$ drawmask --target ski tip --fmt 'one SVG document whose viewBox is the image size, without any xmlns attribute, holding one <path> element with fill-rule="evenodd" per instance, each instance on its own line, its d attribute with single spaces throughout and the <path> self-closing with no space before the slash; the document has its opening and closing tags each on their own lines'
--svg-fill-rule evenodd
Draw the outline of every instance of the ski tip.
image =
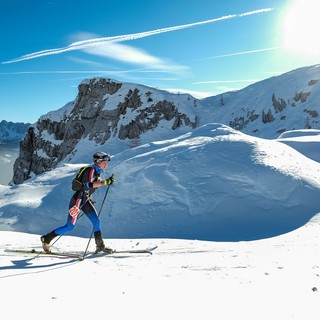
<svg viewBox="0 0 320 320">
<path fill-rule="evenodd" d="M 148 248 L 148 250 L 152 255 L 152 251 L 153 251 L 159 247 L 157 246 L 153 246 L 155 247 Z"/>
<path fill-rule="evenodd" d="M 156 249 L 157 249 L 158 246 L 153 246 L 155 247 L 152 247 L 145 249 L 145 253 L 152 255 L 153 255 L 153 251 Z"/>
</svg>

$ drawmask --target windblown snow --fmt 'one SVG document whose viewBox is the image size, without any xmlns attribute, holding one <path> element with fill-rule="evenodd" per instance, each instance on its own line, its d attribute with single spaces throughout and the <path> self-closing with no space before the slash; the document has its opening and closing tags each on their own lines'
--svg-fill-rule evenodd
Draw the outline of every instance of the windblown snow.
<svg viewBox="0 0 320 320">
<path fill-rule="evenodd" d="M 221 124 L 208 124 L 174 139 L 154 142 L 113 155 L 106 173 L 106 177 L 114 173 L 117 181 L 110 189 L 106 203 L 101 212 L 103 233 L 110 238 L 175 238 L 217 241 L 232 241 L 253 240 L 276 236 L 293 230 L 303 225 L 319 212 L 318 198 L 320 185 L 320 167 L 319 162 L 312 160 L 288 145 L 283 137 L 278 140 L 270 140 L 249 136 Z M 2 186 L 0 190 L 2 196 L 0 202 L 0 229 L 40 234 L 50 231 L 66 221 L 68 202 L 72 194 L 70 183 L 77 170 L 82 164 L 66 164 L 58 168 L 33 178 L 21 185 L 11 187 Z M 80 219 L 72 234 L 86 238 L 90 233 L 90 224 L 85 217 Z M 305 150 L 315 149 L 315 145 L 319 146 L 318 135 L 309 136 L 317 139 L 305 143 Z M 106 189 L 100 188 L 94 198 L 98 210 Z M 92 162 L 89 154 L 88 163 Z"/>
</svg>

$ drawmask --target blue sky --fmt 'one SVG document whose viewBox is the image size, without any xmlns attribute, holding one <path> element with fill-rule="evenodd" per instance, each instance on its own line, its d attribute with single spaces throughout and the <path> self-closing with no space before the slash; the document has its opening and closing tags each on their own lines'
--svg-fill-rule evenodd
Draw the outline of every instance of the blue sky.
<svg viewBox="0 0 320 320">
<path fill-rule="evenodd" d="M 317 35 L 320 25 L 317 13 L 317 0 L 213 0 L 130 0 L 0 0 L 0 44 L 0 88 L 1 120 L 35 123 L 41 115 L 59 108 L 76 98 L 78 84 L 84 79 L 98 76 L 112 78 L 120 81 L 138 83 L 175 92 L 188 92 L 197 97 L 203 97 L 243 88 L 250 84 L 300 67 L 320 63 L 320 49 Z"/>
</svg>

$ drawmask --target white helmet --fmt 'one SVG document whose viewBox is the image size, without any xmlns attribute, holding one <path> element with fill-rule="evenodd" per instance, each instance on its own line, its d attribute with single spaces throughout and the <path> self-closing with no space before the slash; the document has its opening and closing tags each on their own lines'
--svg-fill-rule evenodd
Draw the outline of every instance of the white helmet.
<svg viewBox="0 0 320 320">
<path fill-rule="evenodd" d="M 93 156 L 93 161 L 94 163 L 98 163 L 102 161 L 109 161 L 111 160 L 111 156 L 110 155 L 103 152 L 96 152 Z"/>
</svg>

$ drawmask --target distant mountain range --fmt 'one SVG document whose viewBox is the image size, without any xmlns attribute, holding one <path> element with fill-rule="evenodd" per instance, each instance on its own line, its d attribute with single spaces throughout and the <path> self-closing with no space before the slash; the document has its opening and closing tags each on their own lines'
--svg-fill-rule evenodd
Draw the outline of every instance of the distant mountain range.
<svg viewBox="0 0 320 320">
<path fill-rule="evenodd" d="M 175 94 L 138 84 L 124 83 L 104 78 L 96 78 L 83 81 L 79 86 L 79 92 L 74 101 L 57 110 L 42 116 L 34 125 L 30 126 L 20 145 L 20 154 L 15 163 L 13 182 L 19 184 L 32 175 L 53 169 L 63 162 L 74 163 L 86 163 L 94 151 L 103 149 L 114 155 L 129 148 L 166 139 L 171 139 L 208 123 L 221 123 L 253 136 L 271 139 L 277 138 L 283 132 L 296 129 L 320 129 L 319 118 L 320 84 L 320 64 L 299 69 L 257 83 L 235 92 L 230 92 L 200 100 L 188 94 Z"/>
<path fill-rule="evenodd" d="M 9 142 L 21 140 L 25 135 L 29 126 L 30 126 L 30 123 L 24 123 L 18 122 L 20 123 L 8 122 L 4 120 L 3 119 L 0 123 L 0 142 Z"/>
<path fill-rule="evenodd" d="M 8 122 L 4 120 L 0 122 L 0 164 L 1 170 L 0 181 L 0 185 L 6 185 L 12 180 L 13 174 L 13 169 L 14 163 L 18 156 L 19 152 L 19 143 L 25 135 L 30 124 Z"/>
</svg>

